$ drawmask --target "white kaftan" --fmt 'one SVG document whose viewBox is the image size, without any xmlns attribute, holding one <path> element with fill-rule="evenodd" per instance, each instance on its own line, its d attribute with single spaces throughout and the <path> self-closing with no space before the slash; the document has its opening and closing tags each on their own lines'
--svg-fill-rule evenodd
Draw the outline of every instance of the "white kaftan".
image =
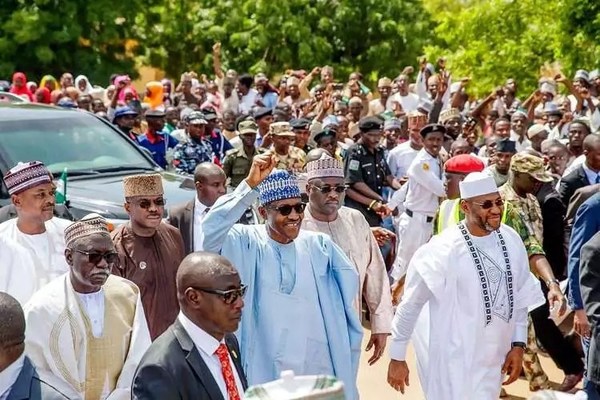
<svg viewBox="0 0 600 400">
<path fill-rule="evenodd" d="M 9 294 L 19 301 L 22 305 L 26 303 L 33 294 L 37 288 L 35 284 L 36 275 L 33 261 L 26 249 L 16 242 L 4 236 L 0 236 L 0 290 Z"/>
<path fill-rule="evenodd" d="M 508 226 L 502 225 L 500 230 L 483 237 L 475 237 L 464 231 L 470 239 L 470 248 L 463 234 L 461 224 L 446 229 L 417 251 L 409 265 L 405 294 L 394 318 L 390 351 L 391 359 L 404 360 L 407 345 L 422 309 L 426 314 L 413 336 L 419 367 L 420 380 L 427 400 L 496 400 L 500 392 L 502 377 L 501 368 L 512 342 L 527 342 L 527 312 L 543 303 L 544 299 L 537 279 L 530 273 L 526 251 L 518 234 Z M 428 310 L 422 308 L 427 303 Z"/>
</svg>

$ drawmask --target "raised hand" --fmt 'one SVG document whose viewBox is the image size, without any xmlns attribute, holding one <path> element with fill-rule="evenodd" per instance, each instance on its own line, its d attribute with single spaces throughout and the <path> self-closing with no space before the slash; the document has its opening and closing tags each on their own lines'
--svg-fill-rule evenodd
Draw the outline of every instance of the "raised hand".
<svg viewBox="0 0 600 400">
<path fill-rule="evenodd" d="M 275 156 L 270 150 L 264 153 L 256 156 L 253 159 L 249 174 L 246 179 L 246 181 L 251 188 L 257 187 L 271 172 L 275 166 L 277 162 Z"/>
</svg>

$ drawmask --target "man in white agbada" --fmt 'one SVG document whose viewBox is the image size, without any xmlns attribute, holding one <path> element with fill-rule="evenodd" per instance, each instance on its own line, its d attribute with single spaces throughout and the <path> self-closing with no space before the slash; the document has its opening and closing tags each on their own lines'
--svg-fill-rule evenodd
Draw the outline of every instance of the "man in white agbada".
<svg viewBox="0 0 600 400">
<path fill-rule="evenodd" d="M 0 236 L 11 239 L 23 246 L 31 256 L 36 274 L 34 281 L 35 291 L 53 279 L 69 271 L 64 255 L 65 246 L 64 239 L 64 231 L 71 221 L 53 217 L 56 187 L 52 180 L 52 176 L 47 168 L 40 162 L 34 161 L 26 163 L 20 163 L 5 174 L 4 181 L 17 212 L 17 218 L 6 221 L 0 224 Z"/>
<path fill-rule="evenodd" d="M 416 347 L 420 380 L 427 400 L 495 400 L 499 396 L 504 375 L 509 374 L 504 384 L 509 384 L 518 378 L 522 367 L 522 359 L 527 336 L 527 311 L 545 302 L 538 281 L 530 272 L 525 248 L 518 234 L 508 226 L 501 224 L 503 203 L 493 179 L 482 172 L 470 173 L 460 185 L 461 206 L 466 218 L 457 225 L 446 229 L 417 251 L 409 265 L 404 296 L 394 318 L 390 348 L 391 361 L 388 372 L 388 383 L 397 390 L 404 392 L 405 385 L 409 385 L 409 370 L 405 360 L 407 346 L 422 308 L 427 303 L 429 307 L 429 325 L 414 332 L 420 345 Z"/>
<path fill-rule="evenodd" d="M 374 364 L 383 354 L 391 328 L 393 313 L 389 281 L 384 260 L 370 226 L 360 211 L 347 207 L 342 207 L 345 192 L 343 163 L 329 156 L 323 154 L 320 159 L 308 162 L 306 166 L 308 183 L 307 188 L 309 199 L 301 228 L 330 235 L 333 240 L 346 254 L 355 266 L 360 278 L 357 301 L 360 306 L 364 295 L 370 313 L 371 337 L 365 349 L 369 352 L 373 347 L 373 354 L 369 360 L 369 364 Z"/>
<path fill-rule="evenodd" d="M 9 294 L 19 301 L 22 305 L 29 300 L 37 288 L 35 286 L 35 280 L 36 276 L 32 258 L 25 248 L 16 242 L 6 237 L 0 236 L 0 292 L 5 292 Z"/>
<path fill-rule="evenodd" d="M 150 336 L 141 303 L 138 287 L 130 281 L 110 274 L 112 265 L 119 260 L 108 231 L 106 221 L 98 215 L 92 214 L 69 226 L 65 232 L 66 246 L 65 257 L 71 271 L 56 279 L 38 291 L 25 306 L 26 323 L 26 353 L 36 367 L 40 378 L 64 394 L 70 399 L 103 400 L 131 399 L 131 386 L 135 370 L 141 358 L 151 343 Z"/>
</svg>

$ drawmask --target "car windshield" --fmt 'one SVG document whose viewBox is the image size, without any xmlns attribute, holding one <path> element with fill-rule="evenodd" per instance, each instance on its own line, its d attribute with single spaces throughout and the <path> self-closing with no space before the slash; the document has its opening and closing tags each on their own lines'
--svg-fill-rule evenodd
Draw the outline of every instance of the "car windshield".
<svg viewBox="0 0 600 400">
<path fill-rule="evenodd" d="M 9 165 L 15 165 L 19 162 L 34 160 L 42 161 L 53 174 L 61 173 L 67 167 L 69 175 L 78 171 L 82 173 L 93 173 L 99 170 L 108 169 L 153 169 L 157 167 L 143 157 L 127 139 L 117 133 L 95 118 L 89 115 L 78 115 L 66 112 L 57 117 L 21 120 L 3 120 L 0 124 L 0 152 Z"/>
</svg>

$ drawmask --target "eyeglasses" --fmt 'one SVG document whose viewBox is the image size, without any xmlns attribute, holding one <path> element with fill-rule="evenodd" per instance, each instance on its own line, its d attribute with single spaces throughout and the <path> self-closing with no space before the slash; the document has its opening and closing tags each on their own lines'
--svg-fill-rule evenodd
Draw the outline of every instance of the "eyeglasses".
<svg viewBox="0 0 600 400">
<path fill-rule="evenodd" d="M 487 200 L 483 202 L 471 202 L 481 207 L 482 209 L 486 210 L 490 209 L 495 206 L 499 207 L 503 207 L 504 203 L 503 199 L 498 199 L 494 201 L 490 200 Z"/>
<path fill-rule="evenodd" d="M 146 210 L 150 208 L 152 204 L 152 202 L 155 206 L 160 207 L 164 207 L 166 204 L 166 199 L 162 198 L 159 198 L 154 200 L 150 199 L 143 199 L 139 200 L 136 204 L 141 208 Z"/>
<path fill-rule="evenodd" d="M 247 285 L 241 284 L 240 288 L 223 291 L 224 290 L 200 288 L 192 286 L 193 289 L 207 293 L 214 294 L 220 296 L 222 301 L 226 304 L 229 305 L 233 304 L 238 298 L 243 298 L 247 290 Z"/>
<path fill-rule="evenodd" d="M 93 252 L 88 252 L 76 249 L 73 249 L 75 252 L 89 256 L 88 257 L 88 262 L 96 265 L 100 263 L 102 259 L 105 259 L 108 264 L 115 264 L 118 260 L 118 253 L 114 252 L 101 253 Z"/>
<path fill-rule="evenodd" d="M 274 210 L 278 212 L 283 216 L 287 216 L 291 214 L 292 210 L 296 210 L 296 213 L 301 214 L 304 212 L 306 205 L 305 203 L 297 203 L 299 204 L 291 205 L 285 205 L 273 207 L 268 207 L 272 210 Z"/>
<path fill-rule="evenodd" d="M 331 193 L 329 192 L 334 191 L 341 194 L 342 193 L 346 191 L 348 187 L 348 185 L 338 185 L 331 187 L 333 186 L 328 185 L 322 186 L 313 185 L 311 186 L 318 190 L 322 193 L 325 194 Z"/>
</svg>

